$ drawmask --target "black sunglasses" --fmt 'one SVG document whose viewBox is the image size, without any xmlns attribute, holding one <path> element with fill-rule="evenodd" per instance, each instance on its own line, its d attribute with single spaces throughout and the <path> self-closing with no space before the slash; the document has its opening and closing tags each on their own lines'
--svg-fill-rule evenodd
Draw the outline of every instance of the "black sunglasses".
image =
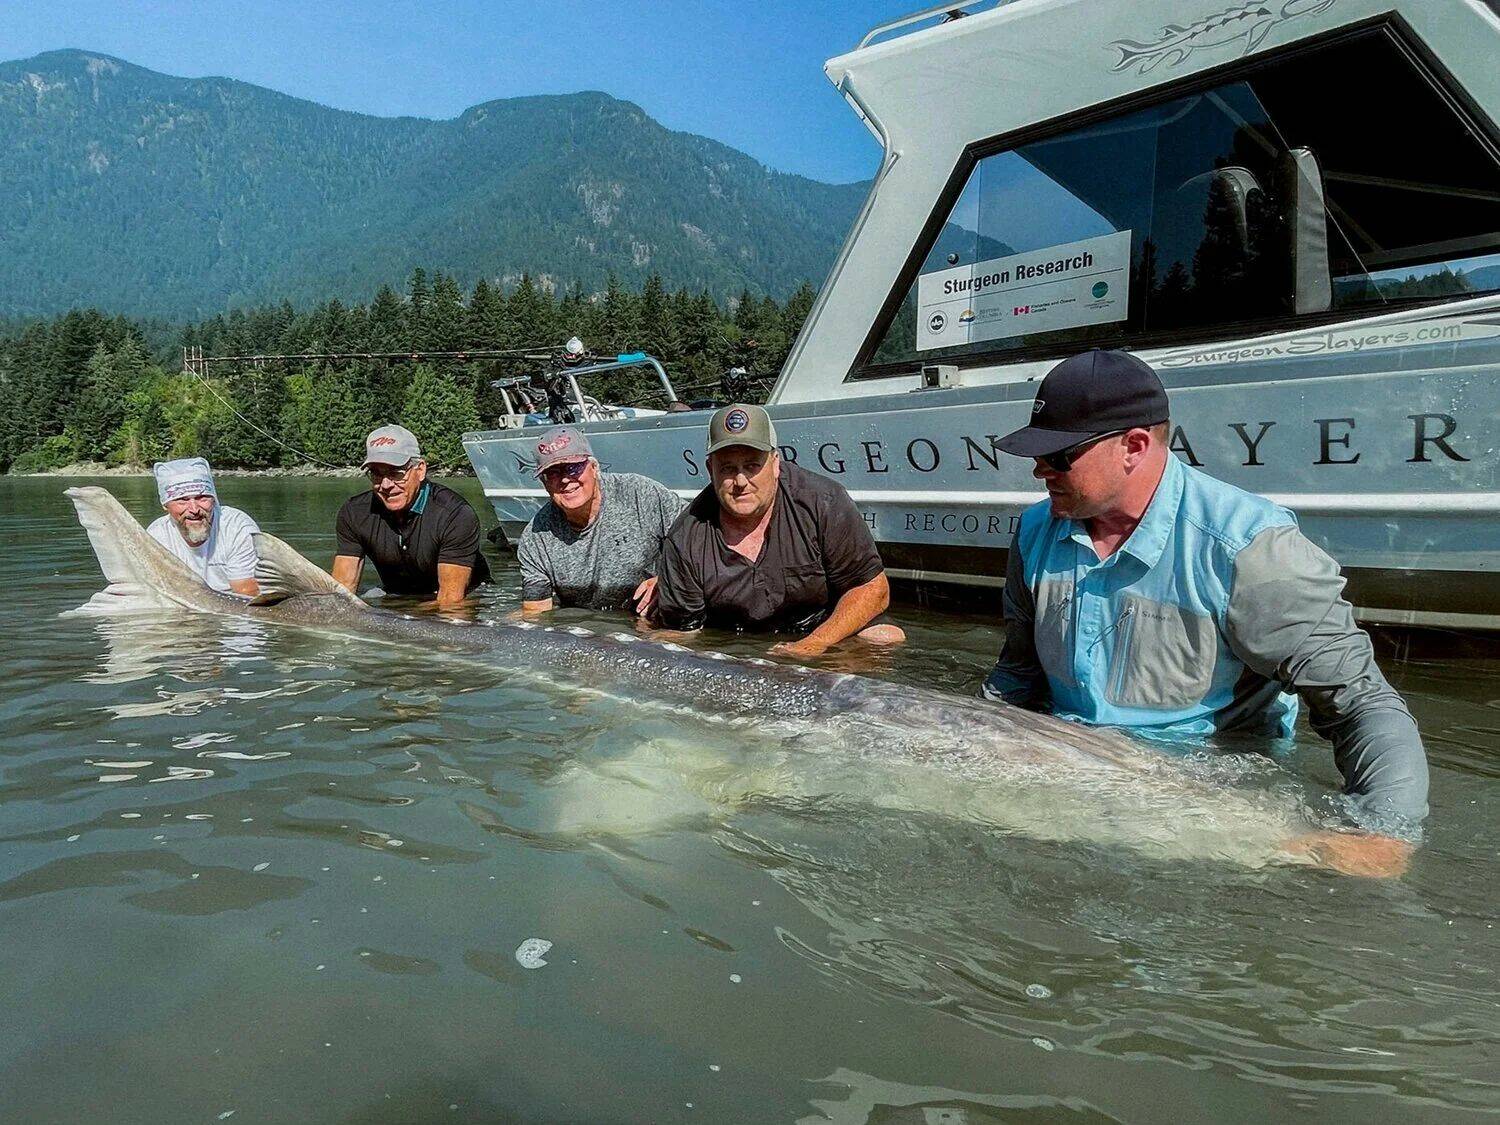
<svg viewBox="0 0 1500 1125">
<path fill-rule="evenodd" d="M 1042 455 L 1035 458 L 1054 472 L 1063 473 L 1069 472 L 1078 458 L 1091 446 L 1107 438 L 1129 432 L 1130 427 L 1094 435 L 1054 453 Z"/>
</svg>

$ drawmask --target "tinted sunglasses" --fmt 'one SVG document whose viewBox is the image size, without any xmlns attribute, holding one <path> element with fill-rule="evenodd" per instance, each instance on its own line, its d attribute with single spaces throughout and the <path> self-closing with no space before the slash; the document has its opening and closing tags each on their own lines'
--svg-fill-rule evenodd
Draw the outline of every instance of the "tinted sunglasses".
<svg viewBox="0 0 1500 1125">
<path fill-rule="evenodd" d="M 399 482 L 404 481 L 416 467 L 417 461 L 409 461 L 400 467 L 372 466 L 366 469 L 367 478 L 373 483 L 377 484 L 383 481 L 388 480 Z"/>
<path fill-rule="evenodd" d="M 1107 438 L 1129 432 L 1129 428 L 1094 435 L 1056 452 L 1040 456 L 1036 459 L 1054 472 L 1063 473 L 1069 472 L 1078 458 L 1091 446 Z"/>
<path fill-rule="evenodd" d="M 543 481 L 554 484 L 560 483 L 564 480 L 575 480 L 581 477 L 589 463 L 586 459 L 562 465 L 554 466 L 545 469 L 541 474 Z"/>
</svg>

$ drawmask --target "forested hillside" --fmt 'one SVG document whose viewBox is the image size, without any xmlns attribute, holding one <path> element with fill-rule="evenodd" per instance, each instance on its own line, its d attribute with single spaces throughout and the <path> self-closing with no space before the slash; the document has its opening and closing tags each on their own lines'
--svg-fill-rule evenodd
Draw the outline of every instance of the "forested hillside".
<svg viewBox="0 0 1500 1125">
<path fill-rule="evenodd" d="M 602 296 L 588 296 L 578 287 L 559 298 L 526 276 L 508 292 L 482 279 L 467 293 L 447 273 L 417 269 L 401 295 L 383 286 L 368 303 L 348 305 L 335 298 L 300 312 L 289 302 L 218 315 L 179 331 L 89 309 L 0 327 L 0 392 L 8 408 L 0 414 L 0 471 L 40 471 L 84 460 L 138 466 L 169 457 L 203 454 L 220 468 L 254 468 L 319 462 L 339 466 L 359 464 L 366 432 L 382 422 L 400 421 L 417 433 L 430 460 L 442 471 L 467 466 L 459 436 L 492 423 L 502 406 L 492 380 L 531 373 L 548 365 L 533 359 L 374 360 L 361 358 L 308 362 L 214 365 L 206 378 L 181 370 L 182 347 L 202 346 L 206 355 L 452 352 L 484 349 L 553 354 L 567 337 L 577 335 L 598 355 L 641 349 L 664 359 L 678 391 L 686 398 L 715 393 L 726 368 L 744 364 L 771 377 L 779 368 L 814 299 L 805 284 L 782 303 L 744 291 L 725 308 L 705 292 L 671 291 L 653 274 L 636 293 L 607 278 Z M 641 390 L 642 380 L 625 377 L 592 389 L 615 401 Z"/>
<path fill-rule="evenodd" d="M 82 306 L 181 321 L 286 298 L 301 306 L 330 299 L 361 301 L 383 283 L 399 284 L 416 264 L 443 271 L 467 288 L 480 279 L 511 288 L 528 272 L 538 283 L 599 293 L 611 275 L 637 291 L 652 276 L 726 302 L 743 289 L 784 299 L 804 282 L 820 283 L 859 205 L 865 185 L 830 185 L 772 171 L 726 145 L 663 128 L 636 106 L 599 93 L 503 100 L 474 107 L 454 120 L 390 119 L 339 111 L 229 79 L 177 79 L 95 53 L 60 51 L 0 65 L 0 247 L 0 318 L 47 315 Z"/>
</svg>

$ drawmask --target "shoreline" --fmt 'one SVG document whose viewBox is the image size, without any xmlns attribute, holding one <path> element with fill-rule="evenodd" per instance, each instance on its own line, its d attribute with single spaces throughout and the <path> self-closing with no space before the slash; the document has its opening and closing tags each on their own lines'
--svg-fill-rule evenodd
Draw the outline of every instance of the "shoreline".
<svg viewBox="0 0 1500 1125">
<path fill-rule="evenodd" d="M 152 477 L 151 468 L 143 466 L 110 466 L 100 462 L 77 462 L 59 468 L 27 473 L 9 472 L 3 475 L 17 478 L 32 477 L 70 478 L 75 477 Z M 287 467 L 271 467 L 260 469 L 213 469 L 214 477 L 307 477 L 352 478 L 364 477 L 363 470 L 356 465 L 337 469 L 305 464 Z M 452 471 L 434 475 L 445 477 L 472 477 L 472 471 Z"/>
</svg>

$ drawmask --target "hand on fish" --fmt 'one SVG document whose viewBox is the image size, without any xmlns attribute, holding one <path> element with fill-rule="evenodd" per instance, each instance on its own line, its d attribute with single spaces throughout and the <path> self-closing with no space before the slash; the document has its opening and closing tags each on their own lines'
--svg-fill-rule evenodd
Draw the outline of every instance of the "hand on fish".
<svg viewBox="0 0 1500 1125">
<path fill-rule="evenodd" d="M 631 598 L 638 618 L 648 618 L 655 601 L 655 593 L 658 580 L 654 575 L 643 580 L 636 588 Z"/>
<path fill-rule="evenodd" d="M 1390 837 L 1360 832 L 1322 831 L 1299 836 L 1287 841 L 1285 848 L 1289 854 L 1308 857 L 1318 865 L 1343 874 L 1376 878 L 1394 878 L 1406 873 L 1413 850 L 1413 844 Z"/>
<path fill-rule="evenodd" d="M 787 656 L 799 659 L 815 658 L 824 655 L 831 646 L 810 636 L 798 641 L 777 643 L 768 650 L 771 655 Z"/>
</svg>

